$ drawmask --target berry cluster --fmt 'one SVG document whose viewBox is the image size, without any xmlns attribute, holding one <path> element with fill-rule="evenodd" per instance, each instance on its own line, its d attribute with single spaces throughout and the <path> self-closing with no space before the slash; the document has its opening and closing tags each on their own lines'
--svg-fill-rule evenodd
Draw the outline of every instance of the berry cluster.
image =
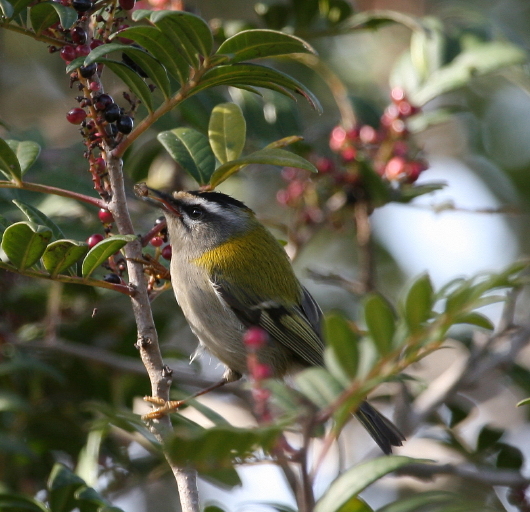
<svg viewBox="0 0 530 512">
<path fill-rule="evenodd" d="M 377 129 L 370 125 L 359 125 L 349 130 L 337 125 L 330 133 L 329 144 L 331 151 L 336 155 L 332 158 L 314 154 L 310 157 L 319 172 L 315 179 L 310 180 L 306 171 L 290 168 L 283 168 L 282 176 L 287 183 L 286 187 L 278 191 L 276 197 L 279 204 L 293 208 L 295 212 L 297 230 L 304 225 L 317 224 L 328 221 L 333 225 L 342 225 L 337 214 L 344 206 L 355 203 L 359 198 L 370 200 L 370 192 L 363 180 L 363 170 L 369 169 L 378 174 L 387 186 L 394 189 L 409 186 L 417 180 L 421 172 L 427 168 L 427 163 L 418 157 L 419 151 L 414 145 L 407 127 L 407 119 L 419 112 L 407 99 L 402 89 L 394 88 L 391 92 L 391 102 L 384 111 Z"/>
</svg>

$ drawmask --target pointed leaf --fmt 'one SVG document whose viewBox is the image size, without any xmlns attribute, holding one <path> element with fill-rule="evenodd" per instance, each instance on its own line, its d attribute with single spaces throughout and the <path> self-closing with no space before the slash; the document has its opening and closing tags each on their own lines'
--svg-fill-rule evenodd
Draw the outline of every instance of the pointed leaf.
<svg viewBox="0 0 530 512">
<path fill-rule="evenodd" d="M 9 19 L 13 16 L 14 10 L 13 6 L 6 0 L 0 0 L 0 10 L 2 11 L 3 15 L 4 18 Z"/>
<path fill-rule="evenodd" d="M 107 260 L 111 256 L 121 249 L 127 243 L 138 239 L 136 235 L 116 235 L 105 239 L 94 246 L 87 254 L 82 264 L 82 277 L 88 277 L 92 274 L 94 270 Z"/>
<path fill-rule="evenodd" d="M 336 379 L 324 368 L 312 367 L 297 374 L 294 378 L 298 389 L 320 408 L 326 408 L 331 402 L 337 398 L 344 389 L 341 383 Z"/>
<path fill-rule="evenodd" d="M 242 61 L 296 53 L 309 53 L 316 54 L 315 50 L 307 43 L 298 37 L 288 34 L 272 30 L 257 29 L 240 32 L 224 41 L 219 48 L 216 53 L 229 55 L 232 63 L 242 62 Z"/>
<path fill-rule="evenodd" d="M 32 141 L 26 141 L 6 140 L 6 142 L 15 154 L 19 162 L 21 169 L 21 175 L 24 175 L 38 157 L 41 149 L 39 145 Z"/>
<path fill-rule="evenodd" d="M 413 283 L 406 297 L 405 304 L 405 317 L 408 327 L 411 332 L 415 332 L 420 326 L 430 318 L 434 299 L 434 293 L 431 281 L 427 274 L 423 274 Z"/>
<path fill-rule="evenodd" d="M 10 2 L 13 7 L 13 13 L 11 17 L 12 19 L 16 17 L 30 5 L 34 0 L 14 0 Z"/>
<path fill-rule="evenodd" d="M 70 29 L 77 20 L 78 18 L 77 11 L 70 7 L 64 6 L 58 2 L 48 1 L 40 2 L 30 8 L 30 18 L 33 29 L 37 35 L 40 35 L 42 31 L 54 24 L 54 23 L 59 22 L 64 29 Z"/>
<path fill-rule="evenodd" d="M 418 493 L 391 503 L 377 510 L 377 512 L 423 512 L 427 511 L 432 512 L 454 512 L 461 511 L 472 512 L 473 509 L 463 503 L 461 508 L 452 508 L 463 499 L 460 495 L 446 491 L 439 491 L 437 490 Z M 479 510 L 486 512 L 481 504 Z"/>
<path fill-rule="evenodd" d="M 159 133 L 158 139 L 170 154 L 175 161 L 202 186 L 208 183 L 215 167 L 215 158 L 208 141 L 207 137 L 195 130 L 190 128 L 177 128 L 172 130 Z"/>
<path fill-rule="evenodd" d="M 475 312 L 472 312 L 460 315 L 457 315 L 454 321 L 455 324 L 468 324 L 483 328 L 489 330 L 493 330 L 494 326 L 490 319 L 479 313 Z M 503 301 L 503 297 L 499 297 L 500 300 L 494 302 Z"/>
<path fill-rule="evenodd" d="M 17 269 L 22 270 L 32 266 L 37 262 L 44 252 L 48 243 L 52 236 L 52 231 L 47 227 L 28 222 L 20 222 L 11 225 L 5 231 L 2 240 L 1 246 L 11 262 Z"/>
<path fill-rule="evenodd" d="M 9 145 L 6 141 L 0 138 L 0 171 L 10 180 L 17 182 L 22 182 L 22 173 L 21 169 L 20 164 L 16 155 Z"/>
<path fill-rule="evenodd" d="M 236 64 L 230 65 L 217 66 L 205 73 L 200 81 L 193 90 L 194 93 L 207 88 L 220 85 L 231 85 L 237 87 L 241 85 L 244 87 L 251 86 L 261 87 L 279 91 L 278 87 L 302 95 L 316 111 L 321 112 L 322 108 L 317 98 L 302 84 L 288 75 L 277 70 L 256 64 Z"/>
<path fill-rule="evenodd" d="M 98 62 L 98 59 L 114 51 L 120 51 L 124 53 L 136 63 L 148 76 L 161 91 L 166 99 L 170 94 L 170 83 L 165 69 L 157 60 L 143 49 L 135 46 L 118 43 L 111 43 L 102 45 L 93 49 L 89 55 L 85 58 L 84 65 L 88 65 L 94 62 Z"/>
<path fill-rule="evenodd" d="M 153 111 L 152 93 L 150 89 L 139 75 L 127 65 L 121 62 L 102 58 L 97 61 L 103 63 L 126 84 L 129 88 L 142 102 L 150 113 Z"/>
<path fill-rule="evenodd" d="M 63 239 L 61 240 L 57 240 L 48 245 L 42 257 L 43 264 L 46 269 L 53 277 L 62 272 L 82 258 L 87 254 L 89 247 L 85 242 Z"/>
<path fill-rule="evenodd" d="M 138 9 L 134 11 L 133 11 L 131 16 L 133 21 L 140 21 L 143 19 L 147 18 L 151 15 L 153 11 L 150 9 Z"/>
<path fill-rule="evenodd" d="M 337 361 L 348 376 L 352 377 L 356 376 L 359 360 L 358 344 L 359 340 L 359 335 L 352 330 L 347 320 L 341 315 L 335 313 L 326 316 L 324 325 L 325 339 L 328 345 L 330 345 L 335 353 Z"/>
<path fill-rule="evenodd" d="M 152 13 L 150 19 L 167 37 L 171 39 L 176 48 L 186 59 L 189 65 L 195 68 L 199 65 L 200 61 L 199 56 L 208 57 L 212 51 L 213 43 L 213 37 L 209 26 L 203 19 L 193 14 L 182 11 L 167 11 L 161 10 Z"/>
<path fill-rule="evenodd" d="M 467 85 L 473 78 L 491 73 L 504 67 L 523 64 L 526 60 L 526 53 L 521 48 L 507 42 L 494 41 L 481 44 L 461 53 L 449 64 L 430 74 L 422 87 L 411 95 L 411 100 L 417 105 L 422 105 L 440 95 Z"/>
<path fill-rule="evenodd" d="M 51 511 L 56 512 L 68 512 L 77 506 L 74 495 L 77 490 L 85 485 L 85 482 L 62 464 L 56 463 L 52 469 L 48 482 L 48 498 Z"/>
<path fill-rule="evenodd" d="M 377 293 L 370 293 L 365 300 L 364 307 L 365 320 L 371 337 L 380 354 L 384 356 L 390 351 L 395 331 L 395 318 L 393 310 L 389 303 L 382 296 Z"/>
<path fill-rule="evenodd" d="M 2 492 L 0 495 L 0 510 L 4 512 L 50 512 L 48 508 L 42 503 L 34 499 L 27 496 L 13 493 Z M 30 456 L 33 455 L 31 452 Z"/>
<path fill-rule="evenodd" d="M 351 498 L 357 495 L 367 487 L 385 475 L 394 471 L 408 464 L 425 462 L 424 460 L 416 459 L 410 457 L 389 455 L 370 460 L 366 462 L 358 464 L 335 479 L 325 494 L 319 499 L 314 508 L 314 512 L 338 512 L 343 505 Z"/>
<path fill-rule="evenodd" d="M 190 69 L 189 65 L 179 51 L 174 45 L 172 41 L 166 34 L 154 27 L 148 26 L 137 26 L 128 28 L 119 32 L 118 37 L 125 37 L 134 41 L 143 47 L 165 67 L 169 74 L 182 84 L 188 80 Z"/>
<path fill-rule="evenodd" d="M 72 61 L 66 66 L 65 71 L 66 74 L 69 74 L 74 71 L 78 68 L 84 65 L 84 63 L 85 57 L 78 57 Z"/>
<path fill-rule="evenodd" d="M 36 208 L 31 205 L 19 200 L 13 200 L 12 202 L 25 214 L 29 221 L 38 224 L 48 227 L 53 233 L 53 238 L 58 239 L 64 238 L 64 234 L 60 228 L 50 219 L 43 213 Z"/>
<path fill-rule="evenodd" d="M 249 164 L 259 164 L 274 165 L 282 167 L 293 167 L 303 169 L 312 172 L 318 172 L 314 165 L 300 156 L 282 149 L 273 148 L 260 150 L 238 159 L 227 163 L 217 168 L 210 178 L 210 185 L 214 188 L 225 180 L 230 176 Z"/>
<path fill-rule="evenodd" d="M 241 108 L 237 105 L 233 103 L 223 103 L 216 106 L 213 110 L 209 121 L 208 134 L 211 147 L 218 160 L 223 164 L 229 161 L 239 158 L 244 147 L 246 138 L 246 123 Z"/>
</svg>

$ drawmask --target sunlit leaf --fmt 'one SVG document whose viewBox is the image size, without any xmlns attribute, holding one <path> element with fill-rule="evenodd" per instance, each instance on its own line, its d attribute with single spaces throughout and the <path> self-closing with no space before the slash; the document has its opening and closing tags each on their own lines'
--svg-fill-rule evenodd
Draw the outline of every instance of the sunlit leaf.
<svg viewBox="0 0 530 512">
<path fill-rule="evenodd" d="M 334 480 L 324 495 L 319 499 L 314 508 L 314 512 L 338 512 L 343 505 L 350 499 L 355 496 L 363 490 L 369 485 L 378 480 L 385 475 L 394 471 L 405 465 L 415 463 L 423 463 L 426 461 L 409 457 L 389 455 L 358 464 L 344 473 Z"/>
<path fill-rule="evenodd" d="M 7 144 L 8 144 L 15 154 L 19 162 L 21 169 L 21 175 L 24 175 L 31 166 L 37 159 L 40 153 L 41 148 L 38 144 L 32 141 L 26 141 L 6 140 Z"/>
<path fill-rule="evenodd" d="M 356 377 L 359 360 L 359 353 L 358 349 L 359 335 L 352 330 L 347 320 L 341 314 L 333 313 L 326 316 L 324 326 L 325 338 L 328 345 L 330 345 L 335 353 L 337 361 L 349 377 Z"/>
<path fill-rule="evenodd" d="M 35 264 L 40 258 L 44 252 L 48 243 L 52 236 L 52 231 L 47 227 L 28 222 L 20 222 L 11 225 L 5 231 L 2 240 L 1 246 L 12 264 L 19 270 L 23 270 Z"/>
<path fill-rule="evenodd" d="M 210 186 L 215 187 L 224 181 L 233 174 L 237 172 L 247 165 L 252 164 L 257 164 L 274 165 L 282 167 L 293 167 L 303 169 L 312 172 L 318 172 L 314 165 L 300 156 L 282 149 L 263 149 L 227 163 L 218 167 L 212 175 L 210 181 Z"/>
<path fill-rule="evenodd" d="M 387 301 L 379 294 L 374 292 L 368 295 L 364 303 L 364 308 L 365 320 L 371 337 L 380 354 L 385 355 L 390 351 L 395 331 L 395 317 L 393 309 Z"/>
<path fill-rule="evenodd" d="M 136 235 L 116 235 L 103 240 L 90 249 L 82 263 L 82 273 L 83 277 L 89 277 L 94 271 L 98 267 L 103 263 L 111 256 L 120 250 L 127 243 L 138 239 Z"/>
<path fill-rule="evenodd" d="M 411 332 L 417 331 L 420 326 L 430 318 L 432 309 L 434 296 L 433 287 L 429 277 L 426 273 L 417 278 L 408 291 L 405 301 L 405 318 L 407 325 Z"/>
<path fill-rule="evenodd" d="M 181 127 L 172 130 L 159 133 L 157 137 L 158 139 L 177 163 L 201 185 L 207 184 L 214 171 L 215 165 L 215 158 L 213 153 L 209 144 L 208 138 L 194 129 Z"/>
<path fill-rule="evenodd" d="M 19 161 L 15 153 L 6 141 L 0 138 L 0 171 L 10 180 L 18 182 L 22 181 L 22 173 Z"/>
<path fill-rule="evenodd" d="M 239 158 L 244 147 L 246 138 L 246 123 L 241 108 L 237 105 L 233 103 L 224 103 L 216 105 L 213 110 L 209 121 L 208 134 L 211 147 L 218 160 L 223 164 L 229 161 Z"/>
<path fill-rule="evenodd" d="M 62 272 L 85 256 L 89 249 L 89 245 L 84 242 L 64 239 L 60 239 L 48 245 L 42 256 L 43 266 L 53 277 Z"/>
<path fill-rule="evenodd" d="M 78 16 L 77 11 L 71 7 L 65 6 L 58 2 L 48 1 L 44 1 L 33 5 L 30 10 L 30 18 L 33 29 L 38 35 L 44 30 L 55 23 L 59 22 L 64 29 L 70 29 L 77 20 Z"/>
<path fill-rule="evenodd" d="M 29 204 L 19 200 L 13 200 L 12 202 L 23 212 L 30 222 L 48 227 L 52 232 L 54 239 L 59 239 L 64 238 L 64 234 L 60 228 L 48 217 L 38 209 Z"/>
<path fill-rule="evenodd" d="M 242 31 L 224 41 L 217 51 L 217 54 L 228 54 L 232 63 L 242 62 L 242 61 L 296 53 L 316 53 L 314 49 L 307 43 L 298 37 L 288 34 L 271 30 L 259 29 Z"/>
</svg>

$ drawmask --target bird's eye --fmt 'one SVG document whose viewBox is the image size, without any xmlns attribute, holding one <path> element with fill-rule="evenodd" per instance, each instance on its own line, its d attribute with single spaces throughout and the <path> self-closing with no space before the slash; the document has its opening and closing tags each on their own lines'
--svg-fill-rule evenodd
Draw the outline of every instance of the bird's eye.
<svg viewBox="0 0 530 512">
<path fill-rule="evenodd" d="M 194 220 L 198 220 L 199 219 L 203 216 L 204 212 L 204 211 L 201 207 L 195 206 L 189 210 L 189 217 Z"/>
</svg>

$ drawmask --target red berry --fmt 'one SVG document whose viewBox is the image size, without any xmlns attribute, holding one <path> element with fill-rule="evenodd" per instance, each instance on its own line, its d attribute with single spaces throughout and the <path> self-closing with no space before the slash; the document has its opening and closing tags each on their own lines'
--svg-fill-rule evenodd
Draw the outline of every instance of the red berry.
<svg viewBox="0 0 530 512">
<path fill-rule="evenodd" d="M 89 248 L 92 248 L 104 239 L 103 235 L 97 233 L 92 235 L 86 240 L 86 241 L 89 246 Z"/>
<path fill-rule="evenodd" d="M 172 254 L 172 249 L 171 245 L 167 245 L 162 249 L 161 253 L 162 257 L 167 260 L 171 260 Z"/>
<path fill-rule="evenodd" d="M 258 380 L 262 380 L 268 378 L 272 376 L 272 371 L 271 367 L 267 364 L 261 363 L 255 363 L 257 364 L 253 365 L 252 371 L 252 375 L 254 379 Z"/>
<path fill-rule="evenodd" d="M 334 166 L 333 161 L 328 158 L 321 157 L 323 158 L 318 158 L 316 162 L 315 161 L 315 166 L 320 173 L 324 174 L 332 172 L 334 170 Z"/>
<path fill-rule="evenodd" d="M 113 216 L 111 212 L 104 208 L 101 208 L 98 213 L 99 218 L 102 223 L 109 224 L 113 222 L 114 220 Z"/>
<path fill-rule="evenodd" d="M 243 336 L 243 340 L 246 346 L 250 347 L 248 348 L 258 349 L 264 346 L 268 341 L 268 335 L 266 331 L 260 327 L 249 327 Z"/>
<path fill-rule="evenodd" d="M 150 244 L 155 247 L 159 247 L 163 245 L 164 241 L 164 239 L 163 238 L 159 236 L 155 236 L 150 240 Z"/>
<path fill-rule="evenodd" d="M 345 163 L 346 162 L 350 162 L 354 160 L 355 160 L 357 153 L 356 149 L 352 147 L 347 147 L 341 152 L 341 156 Z"/>
<path fill-rule="evenodd" d="M 73 108 L 67 113 L 66 117 L 68 121 L 69 122 L 73 124 L 80 124 L 86 119 L 87 115 L 86 111 L 84 109 L 80 108 Z"/>
<path fill-rule="evenodd" d="M 402 140 L 397 140 L 394 145 L 393 150 L 394 155 L 397 156 L 401 156 L 403 157 L 407 155 L 408 151 L 408 145 L 406 141 Z"/>
<path fill-rule="evenodd" d="M 90 46 L 91 50 L 92 50 L 104 44 L 103 41 L 94 39 L 95 40 L 92 40 L 89 46 Z"/>
<path fill-rule="evenodd" d="M 130 10 L 134 8 L 135 4 L 135 0 L 119 0 L 119 4 L 122 9 L 126 10 Z"/>
<path fill-rule="evenodd" d="M 76 52 L 74 46 L 70 46 L 66 45 L 68 46 L 63 46 L 60 51 L 60 55 L 63 60 L 67 62 L 70 62 L 76 58 Z"/>
<path fill-rule="evenodd" d="M 106 166 L 106 161 L 101 157 L 99 157 L 94 160 L 93 165 L 95 168 L 96 172 L 101 173 L 105 170 Z"/>
<path fill-rule="evenodd" d="M 411 183 L 415 182 L 418 178 L 421 173 L 428 168 L 426 162 L 418 160 L 408 162 L 405 171 L 407 177 L 407 181 Z"/>
<path fill-rule="evenodd" d="M 385 167 L 385 177 L 389 180 L 396 180 L 400 178 L 404 175 L 407 163 L 404 158 L 398 156 L 391 158 L 388 162 Z"/>
<path fill-rule="evenodd" d="M 91 51 L 89 46 L 87 45 L 79 45 L 75 47 L 76 57 L 78 57 L 87 56 L 90 52 Z"/>
</svg>

